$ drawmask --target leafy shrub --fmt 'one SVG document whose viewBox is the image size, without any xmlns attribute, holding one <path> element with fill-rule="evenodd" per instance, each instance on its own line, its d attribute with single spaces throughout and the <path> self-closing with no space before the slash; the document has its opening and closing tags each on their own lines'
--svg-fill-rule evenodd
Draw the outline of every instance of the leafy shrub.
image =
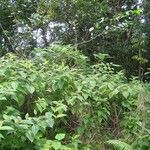
<svg viewBox="0 0 150 150">
<path fill-rule="evenodd" d="M 1 142 L 0 149 L 39 149 L 44 150 L 53 149 L 57 150 L 62 149 L 66 150 L 83 149 L 102 149 L 105 145 L 105 141 L 111 138 L 122 138 L 128 141 L 127 135 L 132 138 L 129 142 L 132 143 L 141 129 L 140 123 L 141 121 L 140 114 L 138 111 L 139 100 L 138 96 L 140 84 L 137 80 L 127 81 L 122 71 L 115 73 L 113 64 L 109 63 L 104 63 L 102 60 L 93 65 L 89 65 L 88 60 L 85 56 L 81 54 L 71 46 L 54 45 L 46 49 L 37 49 L 33 51 L 30 58 L 22 58 L 10 53 L 0 59 L 0 108 L 1 112 L 0 119 L 0 138 Z"/>
</svg>

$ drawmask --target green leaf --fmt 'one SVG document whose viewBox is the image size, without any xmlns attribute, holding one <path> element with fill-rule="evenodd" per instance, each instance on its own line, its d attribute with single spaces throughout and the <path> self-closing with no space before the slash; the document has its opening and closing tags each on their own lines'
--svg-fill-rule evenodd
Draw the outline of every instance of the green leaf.
<svg viewBox="0 0 150 150">
<path fill-rule="evenodd" d="M 6 101 L 8 99 L 5 97 L 0 97 L 0 101 Z"/>
<path fill-rule="evenodd" d="M 12 96 L 11 94 L 11 98 L 17 102 L 19 102 L 19 100 L 17 96 L 18 95 L 13 94 Z"/>
<path fill-rule="evenodd" d="M 53 114 L 50 112 L 46 112 L 45 114 L 46 118 L 52 118 Z"/>
<path fill-rule="evenodd" d="M 60 142 L 56 141 L 53 141 L 52 144 L 52 148 L 53 146 L 54 150 L 61 150 L 62 146 Z"/>
<path fill-rule="evenodd" d="M 26 136 L 32 143 L 34 139 L 34 136 L 31 131 L 30 129 L 26 134 Z"/>
<path fill-rule="evenodd" d="M 0 120 L 0 127 L 3 125 L 4 121 Z"/>
<path fill-rule="evenodd" d="M 54 120 L 50 118 L 46 120 L 46 122 L 48 125 L 48 126 L 52 128 L 54 124 Z"/>
<path fill-rule="evenodd" d="M 78 95 L 78 99 L 82 102 L 84 99 L 81 95 Z"/>
<path fill-rule="evenodd" d="M 57 118 L 61 118 L 67 116 L 66 114 L 59 114 L 55 117 Z"/>
<path fill-rule="evenodd" d="M 16 90 L 18 86 L 18 82 L 12 82 L 11 85 L 13 88 L 14 89 Z"/>
<path fill-rule="evenodd" d="M 42 107 L 39 103 L 36 103 L 36 106 L 39 112 L 42 113 L 43 112 L 43 108 Z"/>
<path fill-rule="evenodd" d="M 34 86 L 30 85 L 27 84 L 26 87 L 28 91 L 32 94 L 33 94 L 35 90 Z"/>
<path fill-rule="evenodd" d="M 113 90 L 109 95 L 109 98 L 111 98 L 115 96 L 119 93 L 118 89 Z"/>
<path fill-rule="evenodd" d="M 65 138 L 65 134 L 61 133 L 59 135 L 58 133 L 55 137 L 55 139 L 60 141 L 61 140 Z"/>
<path fill-rule="evenodd" d="M 142 10 L 140 9 L 135 9 L 137 10 L 132 10 L 132 14 L 136 14 L 137 15 L 141 14 Z"/>
<path fill-rule="evenodd" d="M 2 126 L 1 128 L 0 126 L 0 130 L 14 130 L 12 127 L 8 126 Z"/>
<path fill-rule="evenodd" d="M 126 98 L 127 99 L 129 95 L 129 92 L 127 91 L 123 91 L 122 96 L 123 94 L 124 98 Z"/>
<path fill-rule="evenodd" d="M 111 90 L 115 89 L 114 88 L 113 84 L 109 83 L 108 84 L 108 88 Z"/>
<path fill-rule="evenodd" d="M 1 133 L 0 135 L 0 139 L 4 139 L 4 137 Z"/>
<path fill-rule="evenodd" d="M 133 148 L 128 144 L 119 140 L 110 140 L 105 143 L 107 143 L 114 146 L 116 149 L 121 150 L 133 150 Z"/>
<path fill-rule="evenodd" d="M 38 133 L 39 129 L 40 128 L 36 125 L 33 125 L 31 129 L 32 132 L 34 136 Z"/>
</svg>

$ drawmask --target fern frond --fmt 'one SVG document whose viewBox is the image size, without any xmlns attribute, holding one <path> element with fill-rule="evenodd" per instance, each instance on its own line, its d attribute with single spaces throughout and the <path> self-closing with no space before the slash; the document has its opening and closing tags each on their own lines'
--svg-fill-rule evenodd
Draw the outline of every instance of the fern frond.
<svg viewBox="0 0 150 150">
<path fill-rule="evenodd" d="M 106 143 L 110 145 L 112 145 L 118 150 L 133 150 L 133 148 L 128 144 L 119 140 L 108 140 Z"/>
</svg>

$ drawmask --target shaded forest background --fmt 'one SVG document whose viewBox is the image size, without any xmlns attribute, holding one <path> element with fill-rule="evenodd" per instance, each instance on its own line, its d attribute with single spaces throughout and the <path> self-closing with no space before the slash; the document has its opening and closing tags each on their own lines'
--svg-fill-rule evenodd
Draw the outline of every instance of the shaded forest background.
<svg viewBox="0 0 150 150">
<path fill-rule="evenodd" d="M 131 77 L 131 75 L 138 75 L 142 78 L 148 78 L 144 73 L 148 72 L 150 56 L 150 50 L 149 46 L 150 42 L 150 11 L 149 13 L 150 2 L 145 0 L 143 1 L 139 0 L 112 0 L 108 1 L 88 0 L 87 1 L 81 0 L 64 0 L 60 1 L 58 0 L 46 1 L 42 0 L 38 1 L 30 0 L 4 1 L 2 0 L 0 6 L 0 52 L 2 56 L 9 51 L 23 53 L 23 55 L 27 55 L 32 50 L 37 47 L 46 47 L 55 41 L 65 44 L 69 44 L 73 45 L 79 49 L 91 59 L 91 63 L 95 61 L 93 55 L 99 52 L 109 54 L 108 61 L 114 62 L 116 64 L 121 65 L 122 69 L 125 69 L 127 77 Z"/>
</svg>

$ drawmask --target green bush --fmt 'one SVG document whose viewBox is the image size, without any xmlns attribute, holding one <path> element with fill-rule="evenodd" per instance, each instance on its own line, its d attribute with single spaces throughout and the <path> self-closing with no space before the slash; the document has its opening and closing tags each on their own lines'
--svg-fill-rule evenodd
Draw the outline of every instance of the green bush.
<svg viewBox="0 0 150 150">
<path fill-rule="evenodd" d="M 139 103 L 143 103 L 143 99 L 138 97 L 140 89 L 140 83 L 134 79 L 128 83 L 122 71 L 116 73 L 114 70 L 114 65 L 110 63 L 105 63 L 102 58 L 106 55 L 100 54 L 97 58 L 98 63 L 91 65 L 86 57 L 70 46 L 54 45 L 46 49 L 37 49 L 33 51 L 30 58 L 21 58 L 16 55 L 9 53 L 0 59 L 0 108 L 1 112 L 0 117 L 0 149 L 36 149 L 47 150 L 51 149 L 58 150 L 95 149 L 103 149 L 107 147 L 105 141 L 116 138 L 119 139 L 124 139 L 124 141 L 136 146 L 135 141 L 137 135 L 147 135 L 149 131 L 145 125 L 143 129 L 141 124 L 142 124 L 141 112 L 143 109 L 139 108 Z M 147 107 L 148 105 L 142 107 Z"/>
</svg>

